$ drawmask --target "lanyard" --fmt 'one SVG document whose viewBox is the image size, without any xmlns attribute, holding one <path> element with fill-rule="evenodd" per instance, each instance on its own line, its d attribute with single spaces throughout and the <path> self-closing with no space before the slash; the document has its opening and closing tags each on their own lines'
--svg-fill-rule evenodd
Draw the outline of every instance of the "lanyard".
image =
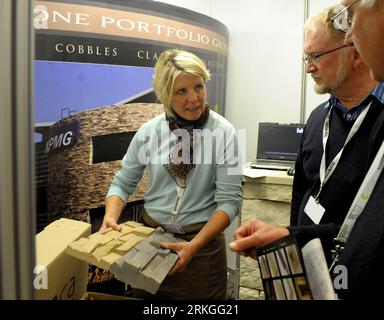
<svg viewBox="0 0 384 320">
<path fill-rule="evenodd" d="M 174 224 L 175 224 L 177 215 L 180 208 L 181 200 L 183 196 L 185 190 L 185 186 L 184 188 L 179 186 L 177 183 L 176 186 L 177 196 L 176 201 L 174 207 L 171 214 L 171 223 Z"/>
<path fill-rule="evenodd" d="M 369 110 L 372 103 L 372 100 L 369 105 L 364 109 L 354 123 L 350 131 L 342 148 L 332 161 L 326 169 L 326 147 L 329 136 L 330 126 L 330 119 L 331 113 L 333 106 L 331 106 L 324 123 L 323 130 L 323 153 L 320 166 L 320 174 L 319 172 L 320 180 L 320 187 L 318 192 L 315 198 L 316 202 L 319 202 L 319 196 L 325 183 L 327 182 L 334 172 L 340 160 L 342 154 L 345 148 L 348 143 L 353 137 L 359 129 Z"/>
<path fill-rule="evenodd" d="M 380 148 L 373 161 L 357 193 L 351 205 L 343 223 L 337 236 L 334 240 L 335 240 L 335 249 L 332 251 L 334 255 L 333 256 L 334 260 L 330 268 L 330 271 L 334 265 L 339 259 L 339 255 L 340 255 L 349 236 L 353 228 L 356 221 L 361 214 L 370 198 L 378 179 L 380 175 L 383 170 L 384 164 L 384 140 Z"/>
</svg>

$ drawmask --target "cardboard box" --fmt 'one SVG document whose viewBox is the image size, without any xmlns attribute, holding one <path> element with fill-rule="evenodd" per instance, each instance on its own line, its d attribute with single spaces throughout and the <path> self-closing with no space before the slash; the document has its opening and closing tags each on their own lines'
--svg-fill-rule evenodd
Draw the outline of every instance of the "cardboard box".
<svg viewBox="0 0 384 320">
<path fill-rule="evenodd" d="M 64 253 L 67 246 L 74 241 L 82 237 L 88 237 L 91 233 L 91 225 L 80 221 L 62 218 L 53 222 L 42 231 L 36 235 L 36 262 L 34 283 L 36 299 L 57 299 L 61 300 L 76 299 L 81 299 L 84 295 L 87 289 L 88 273 L 88 265 L 87 263 L 72 257 Z"/>
<path fill-rule="evenodd" d="M 86 292 L 82 298 L 80 299 L 83 300 L 141 300 L 132 297 L 115 295 L 108 294 L 95 292 Z"/>
</svg>

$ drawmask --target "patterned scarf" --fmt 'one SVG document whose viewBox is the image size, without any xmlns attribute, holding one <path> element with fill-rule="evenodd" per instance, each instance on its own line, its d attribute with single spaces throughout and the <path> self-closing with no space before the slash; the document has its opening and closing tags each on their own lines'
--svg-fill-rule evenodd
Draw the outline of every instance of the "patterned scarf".
<svg viewBox="0 0 384 320">
<path fill-rule="evenodd" d="M 184 139 L 179 135 L 176 143 L 170 152 L 168 159 L 169 163 L 164 165 L 164 167 L 169 174 L 173 177 L 180 187 L 185 187 L 188 174 L 191 169 L 195 167 L 193 160 L 193 129 L 201 129 L 206 122 L 210 111 L 209 105 L 206 106 L 198 120 L 187 120 L 183 118 L 175 113 L 175 117 L 171 117 L 166 114 L 166 119 L 168 123 L 170 131 L 172 132 L 177 129 L 184 129 L 188 134 L 189 139 Z M 189 150 L 189 154 L 182 154 L 184 150 Z"/>
</svg>

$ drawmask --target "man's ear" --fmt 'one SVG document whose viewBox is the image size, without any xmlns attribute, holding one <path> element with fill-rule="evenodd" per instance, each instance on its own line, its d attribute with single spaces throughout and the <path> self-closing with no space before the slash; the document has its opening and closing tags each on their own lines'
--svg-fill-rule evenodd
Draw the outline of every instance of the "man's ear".
<svg viewBox="0 0 384 320">
<path fill-rule="evenodd" d="M 353 58 L 353 66 L 354 68 L 358 67 L 361 63 L 365 63 L 364 62 L 361 57 L 359 53 L 356 49 L 355 47 L 352 48 Z"/>
</svg>

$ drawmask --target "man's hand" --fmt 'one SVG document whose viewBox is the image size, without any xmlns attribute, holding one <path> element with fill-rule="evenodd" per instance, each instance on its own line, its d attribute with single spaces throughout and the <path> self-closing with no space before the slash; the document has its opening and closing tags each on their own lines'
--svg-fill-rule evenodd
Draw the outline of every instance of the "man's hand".
<svg viewBox="0 0 384 320">
<path fill-rule="evenodd" d="M 236 230 L 234 235 L 235 241 L 229 244 L 229 248 L 240 255 L 246 256 L 250 256 L 255 259 L 257 257 L 252 249 L 263 246 L 269 243 L 284 237 L 288 235 L 289 233 L 288 229 L 279 227 L 276 227 L 257 219 L 251 219 L 246 223 L 241 226 Z"/>
</svg>

